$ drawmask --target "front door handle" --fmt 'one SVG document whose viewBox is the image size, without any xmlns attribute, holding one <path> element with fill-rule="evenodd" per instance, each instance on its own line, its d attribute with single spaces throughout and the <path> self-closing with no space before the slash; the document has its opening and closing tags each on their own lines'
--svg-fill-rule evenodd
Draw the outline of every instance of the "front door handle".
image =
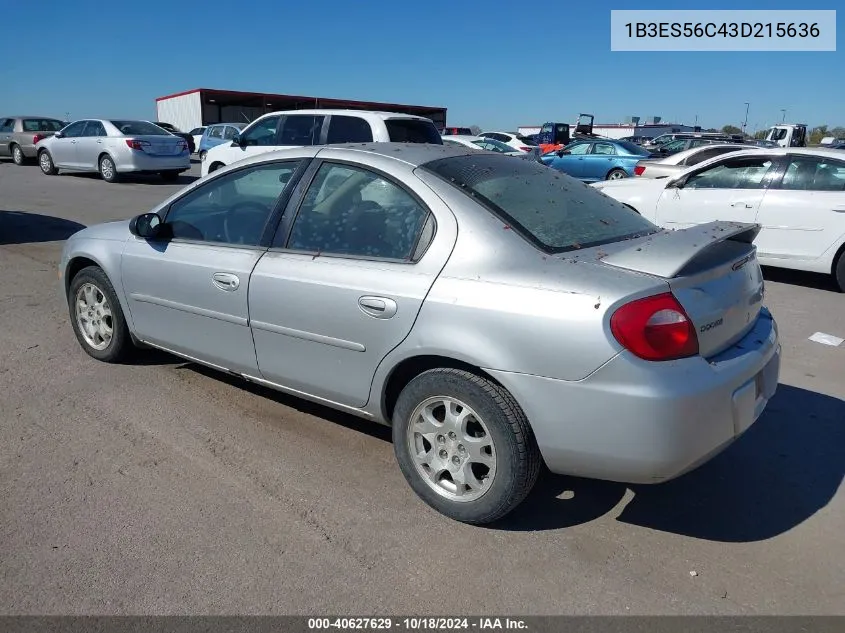
<svg viewBox="0 0 845 633">
<path fill-rule="evenodd" d="M 214 274 L 212 278 L 214 285 L 220 289 L 227 291 L 235 291 L 239 286 L 239 279 L 236 275 L 228 273 L 219 272 Z"/>
<path fill-rule="evenodd" d="M 839 206 L 841 207 L 836 207 L 832 209 L 834 212 L 841 213 L 845 213 L 845 206 Z"/>
<path fill-rule="evenodd" d="M 731 203 L 730 207 L 742 207 L 747 209 L 751 209 L 755 207 L 754 206 L 744 201 L 740 201 L 742 202 L 737 202 Z"/>
<path fill-rule="evenodd" d="M 372 296 L 363 296 L 358 299 L 358 303 L 360 310 L 369 316 L 377 318 L 386 319 L 390 318 L 396 314 L 398 307 L 395 301 L 386 297 Z"/>
</svg>

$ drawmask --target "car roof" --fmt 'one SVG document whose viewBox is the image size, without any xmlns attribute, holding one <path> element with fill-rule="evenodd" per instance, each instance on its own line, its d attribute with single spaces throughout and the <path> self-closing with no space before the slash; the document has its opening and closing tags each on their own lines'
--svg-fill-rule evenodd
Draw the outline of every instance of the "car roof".
<svg viewBox="0 0 845 633">
<path fill-rule="evenodd" d="M 463 145 L 449 145 L 413 143 L 375 142 L 349 143 L 319 146 L 317 157 L 323 150 L 347 150 L 351 153 L 359 153 L 379 156 L 403 162 L 413 167 L 417 167 L 424 164 L 438 159 L 465 156 L 478 156 L 478 151 Z M 237 165 L 241 166 L 300 156 L 304 153 L 315 149 L 314 145 L 295 148 L 286 148 L 263 153 L 238 161 Z"/>
<path fill-rule="evenodd" d="M 44 119 L 60 121 L 64 121 L 64 119 L 57 117 L 53 116 L 37 115 L 11 115 L 7 116 L 0 116 L 0 119 Z"/>
<path fill-rule="evenodd" d="M 270 115 L 278 115 L 282 114 L 289 115 L 295 114 L 302 115 L 342 115 L 357 116 L 362 118 L 374 120 L 401 119 L 409 119 L 431 121 L 425 117 L 397 112 L 343 109 L 302 109 L 300 110 L 287 110 L 275 111 L 264 114 L 261 118 Z"/>
<path fill-rule="evenodd" d="M 483 139 L 483 137 L 472 135 L 443 135 L 444 140 L 453 139 L 469 141 L 484 140 L 496 140 L 494 139 Z"/>
</svg>

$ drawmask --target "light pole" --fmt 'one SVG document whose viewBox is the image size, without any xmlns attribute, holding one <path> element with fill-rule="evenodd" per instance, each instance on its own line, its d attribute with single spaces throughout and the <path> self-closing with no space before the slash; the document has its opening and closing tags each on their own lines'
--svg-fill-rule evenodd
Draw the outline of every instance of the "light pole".
<svg viewBox="0 0 845 633">
<path fill-rule="evenodd" d="M 747 102 L 745 102 L 746 107 L 745 118 L 742 127 L 742 134 L 745 135 L 748 120 L 749 106 L 750 104 Z"/>
<path fill-rule="evenodd" d="M 781 109 L 782 115 L 782 123 L 785 122 L 785 117 L 786 109 Z"/>
</svg>

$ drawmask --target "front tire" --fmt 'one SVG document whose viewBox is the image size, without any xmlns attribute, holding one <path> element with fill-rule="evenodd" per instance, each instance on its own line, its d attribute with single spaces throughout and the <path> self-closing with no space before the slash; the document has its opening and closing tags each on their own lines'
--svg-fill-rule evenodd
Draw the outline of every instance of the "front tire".
<svg viewBox="0 0 845 633">
<path fill-rule="evenodd" d="M 622 169 L 618 168 L 614 168 L 606 175 L 606 180 L 617 180 L 627 178 L 629 174 Z"/>
<path fill-rule="evenodd" d="M 131 336 L 114 289 L 104 271 L 96 266 L 88 266 L 77 273 L 71 282 L 68 292 L 68 303 L 71 322 L 78 341 L 84 350 L 92 357 L 103 362 L 115 363 L 125 359 L 132 347 Z"/>
<path fill-rule="evenodd" d="M 12 146 L 12 158 L 15 165 L 21 166 L 25 165 L 26 159 L 20 146 L 16 144 Z"/>
<path fill-rule="evenodd" d="M 412 379 L 402 391 L 397 401 L 393 418 L 393 440 L 395 454 L 401 470 L 412 489 L 432 508 L 452 519 L 471 524 L 486 524 L 500 519 L 517 507 L 530 492 L 538 477 L 541 463 L 540 453 L 526 416 L 511 395 L 498 384 L 466 371 L 454 369 L 431 369 Z"/>
<path fill-rule="evenodd" d="M 119 176 L 113 159 L 108 155 L 102 155 L 99 161 L 99 172 L 103 181 L 110 183 L 115 183 L 119 181 Z"/>
<path fill-rule="evenodd" d="M 39 163 L 42 173 L 52 176 L 58 174 L 58 170 L 53 163 L 51 156 L 47 150 L 43 150 L 38 154 Z"/>
</svg>

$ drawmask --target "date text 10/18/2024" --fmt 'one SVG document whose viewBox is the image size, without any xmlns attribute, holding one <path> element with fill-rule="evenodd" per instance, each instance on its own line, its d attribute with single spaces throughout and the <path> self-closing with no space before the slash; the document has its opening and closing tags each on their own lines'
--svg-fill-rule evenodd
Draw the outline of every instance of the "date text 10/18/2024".
<svg viewBox="0 0 845 633">
<path fill-rule="evenodd" d="M 460 618 L 428 617 L 382 618 L 375 617 L 370 618 L 354 617 L 356 618 L 309 618 L 307 624 L 308 630 L 390 630 L 394 629 L 414 631 L 467 630 L 527 630 L 528 626 L 524 620 L 518 618 L 498 617 Z"/>
</svg>

